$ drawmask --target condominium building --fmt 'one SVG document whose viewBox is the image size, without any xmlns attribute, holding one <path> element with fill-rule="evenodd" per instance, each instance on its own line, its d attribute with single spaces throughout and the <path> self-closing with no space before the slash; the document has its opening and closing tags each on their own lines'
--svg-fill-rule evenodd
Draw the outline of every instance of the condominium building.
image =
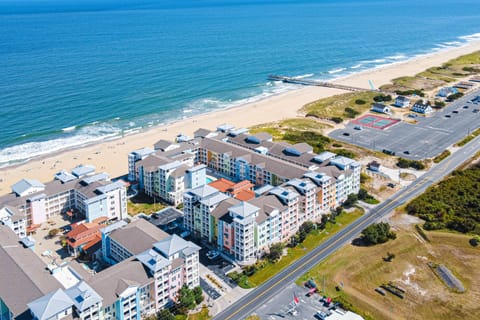
<svg viewBox="0 0 480 320">
<path fill-rule="evenodd" d="M 189 188 L 184 183 L 183 198 L 184 212 L 184 226 L 195 236 L 203 239 L 215 245 L 240 263 L 253 263 L 260 253 L 273 243 L 280 241 L 286 241 L 297 232 L 302 223 L 309 221 L 319 221 L 322 215 L 342 204 L 351 193 L 359 193 L 361 165 L 354 160 L 330 152 L 314 153 L 312 147 L 305 143 L 291 144 L 284 142 L 274 142 L 268 133 L 249 134 L 247 129 L 235 129 L 230 126 L 222 125 L 215 131 L 200 129 L 194 133 L 194 139 L 187 142 L 178 142 L 173 149 L 167 150 L 169 143 L 162 141 L 162 149 L 138 162 L 137 167 L 141 168 L 140 181 L 143 177 L 144 190 L 148 194 L 152 194 L 161 195 L 160 190 L 169 185 L 161 172 L 180 167 L 179 163 L 170 158 L 172 153 L 187 149 L 195 154 L 195 164 L 204 166 L 222 178 L 205 186 L 200 180 L 198 186 Z M 249 186 L 241 193 L 235 190 L 244 188 L 244 184 Z M 176 177 L 180 179 L 184 172 L 180 172 Z M 169 199 L 165 194 L 160 198 Z"/>
<path fill-rule="evenodd" d="M 43 223 L 52 218 L 73 209 L 83 216 L 90 222 L 100 217 L 106 217 L 110 220 L 123 219 L 127 214 L 126 185 L 121 181 L 111 182 L 107 174 L 103 173 L 95 174 L 95 168 L 91 166 L 80 166 L 73 169 L 71 173 L 64 171 L 57 173 L 54 180 L 44 184 L 36 180 L 30 179 L 23 179 L 13 185 L 11 193 L 0 197 L 0 222 L 10 226 L 20 237 L 25 236 L 27 232 L 26 228 Z"/>
<path fill-rule="evenodd" d="M 176 301 L 179 289 L 184 285 L 193 288 L 199 285 L 199 259 L 198 254 L 200 247 L 175 235 L 168 235 L 144 220 L 139 220 L 131 224 L 121 223 L 110 225 L 103 230 L 105 238 L 110 238 L 111 242 L 106 253 L 111 257 L 117 257 L 113 265 L 97 273 L 87 273 L 79 263 L 63 266 L 48 265 L 49 272 L 47 267 L 33 251 L 20 245 L 17 237 L 10 228 L 0 225 L 0 265 L 2 272 L 0 276 L 0 320 L 21 319 L 55 319 L 70 318 L 83 320 L 122 319 L 137 320 L 154 313 L 170 305 Z"/>
</svg>

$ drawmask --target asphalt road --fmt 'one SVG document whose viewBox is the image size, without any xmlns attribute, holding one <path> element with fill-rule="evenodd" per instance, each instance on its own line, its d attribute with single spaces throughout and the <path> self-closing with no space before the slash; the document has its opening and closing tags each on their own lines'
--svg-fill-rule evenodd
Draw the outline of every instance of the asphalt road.
<svg viewBox="0 0 480 320">
<path fill-rule="evenodd" d="M 385 149 L 393 151 L 399 156 L 409 159 L 417 160 L 434 157 L 442 152 L 449 146 L 459 141 L 465 136 L 480 127 L 480 112 L 474 112 L 475 109 L 480 109 L 480 104 L 475 104 L 471 100 L 480 94 L 480 90 L 477 90 L 451 103 L 439 111 L 435 111 L 430 115 L 426 117 L 419 115 L 415 118 L 417 124 L 411 124 L 403 121 L 396 124 L 383 130 L 373 128 L 365 127 L 361 130 L 354 130 L 358 125 L 351 123 L 347 124 L 345 128 L 333 131 L 329 136 L 335 139 L 379 151 Z"/>
<path fill-rule="evenodd" d="M 476 153 L 480 151 L 480 136 L 479 136 L 436 166 L 410 185 L 402 189 L 390 198 L 343 229 L 300 259 L 274 276 L 265 283 L 250 292 L 242 298 L 214 317 L 215 320 L 240 320 L 255 312 L 259 307 L 265 304 L 273 297 L 286 288 L 301 275 L 305 273 L 338 249 L 349 243 L 358 236 L 361 231 L 369 225 L 377 221 L 388 214 L 398 206 L 421 194 L 426 188 L 439 181 L 458 167 L 467 160 L 473 157 Z"/>
</svg>

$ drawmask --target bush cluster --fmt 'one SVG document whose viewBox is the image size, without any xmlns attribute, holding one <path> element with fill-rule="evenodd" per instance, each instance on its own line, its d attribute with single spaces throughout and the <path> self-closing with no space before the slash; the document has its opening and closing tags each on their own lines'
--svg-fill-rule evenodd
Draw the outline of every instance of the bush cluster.
<svg viewBox="0 0 480 320">
<path fill-rule="evenodd" d="M 383 222 L 373 224 L 369 226 L 362 231 L 362 239 L 369 244 L 373 245 L 387 242 L 390 239 L 396 239 L 396 234 L 390 230 L 390 224 Z"/>
<path fill-rule="evenodd" d="M 400 168 L 409 168 L 409 167 L 417 170 L 421 170 L 425 169 L 425 165 L 423 162 L 416 160 L 410 160 L 403 158 L 399 158 L 397 162 L 397 166 Z"/>
<path fill-rule="evenodd" d="M 423 227 L 427 230 L 445 229 L 445 228 L 464 233 L 470 232 L 471 233 L 480 234 L 480 195 L 478 191 L 480 188 L 480 165 L 476 164 L 473 168 L 462 171 L 455 171 L 450 178 L 444 180 L 434 187 L 430 188 L 424 193 L 409 203 L 406 207 L 407 212 L 412 215 L 416 215 L 426 221 Z"/>
</svg>

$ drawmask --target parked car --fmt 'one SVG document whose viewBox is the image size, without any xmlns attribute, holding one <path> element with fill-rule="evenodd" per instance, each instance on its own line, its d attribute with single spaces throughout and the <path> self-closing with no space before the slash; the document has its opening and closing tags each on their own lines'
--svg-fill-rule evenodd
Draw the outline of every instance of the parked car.
<svg viewBox="0 0 480 320">
<path fill-rule="evenodd" d="M 215 250 L 212 250 L 207 252 L 207 258 L 211 260 L 212 260 L 218 257 L 220 253 L 219 252 Z"/>
<path fill-rule="evenodd" d="M 452 113 L 456 114 L 460 113 L 456 110 L 452 111 Z"/>
<path fill-rule="evenodd" d="M 353 128 L 356 130 L 363 130 L 362 126 L 357 125 Z"/>
<path fill-rule="evenodd" d="M 190 234 L 190 232 L 188 231 L 182 231 L 184 232 L 180 233 L 180 237 L 185 238 L 189 236 Z"/>
<path fill-rule="evenodd" d="M 350 136 L 350 133 L 346 132 L 344 132 L 343 135 L 346 136 Z"/>
</svg>

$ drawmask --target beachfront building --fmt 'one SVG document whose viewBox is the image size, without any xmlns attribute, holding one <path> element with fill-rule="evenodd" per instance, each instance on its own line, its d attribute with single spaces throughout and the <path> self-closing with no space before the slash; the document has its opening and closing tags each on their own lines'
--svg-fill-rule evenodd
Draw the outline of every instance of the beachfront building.
<svg viewBox="0 0 480 320">
<path fill-rule="evenodd" d="M 401 108 L 409 107 L 410 103 L 410 99 L 404 96 L 397 96 L 395 100 L 394 106 Z"/>
<path fill-rule="evenodd" d="M 173 143 L 163 140 L 159 140 L 154 146 L 156 150 L 141 158 L 134 155 L 139 152 L 132 152 L 129 156 L 129 176 L 134 178 L 138 183 L 139 190 L 152 198 L 166 202 L 176 206 L 181 203 L 183 194 L 186 189 L 196 187 L 206 183 L 206 173 L 205 166 L 201 166 L 195 165 L 197 142 L 193 140 L 180 143 Z"/>
<path fill-rule="evenodd" d="M 415 112 L 417 112 L 423 114 L 429 114 L 433 112 L 433 110 L 431 106 L 430 105 L 417 102 L 418 103 L 415 103 L 411 110 Z"/>
<path fill-rule="evenodd" d="M 447 97 L 450 95 L 458 93 L 458 89 L 454 87 L 442 87 L 437 94 L 437 96 L 446 98 Z"/>
<path fill-rule="evenodd" d="M 144 159 L 151 154 L 154 153 L 154 150 L 149 148 L 141 148 L 143 149 L 136 150 L 128 154 L 128 180 L 131 181 L 138 181 L 138 178 L 137 173 L 135 169 L 135 163 L 140 160 Z"/>
<path fill-rule="evenodd" d="M 168 168 L 179 166 L 171 155 L 181 155 L 186 149 L 194 158 L 194 164 L 203 168 L 197 185 L 184 183 L 183 201 L 184 226 L 194 236 L 210 243 L 243 265 L 253 263 L 273 243 L 290 239 L 305 221 L 319 221 L 322 215 L 327 213 L 345 201 L 350 193 L 358 193 L 360 186 L 360 164 L 353 160 L 330 152 L 315 154 L 312 147 L 305 143 L 290 144 L 283 142 L 273 142 L 271 136 L 266 133 L 250 134 L 247 129 L 220 126 L 216 131 L 201 129 L 194 132 L 194 138 L 186 142 L 177 142 L 174 147 L 163 141 L 155 153 L 136 163 L 140 183 L 147 194 L 157 196 L 156 185 L 164 183 L 159 167 Z M 202 183 L 206 169 L 220 178 L 208 184 Z M 192 169 L 185 169 L 184 182 L 187 171 Z"/>
<path fill-rule="evenodd" d="M 40 258 L 31 250 L 23 247 L 19 242 L 17 235 L 8 226 L 0 225 L 0 320 L 23 319 L 31 319 L 30 313 L 27 304 L 55 290 L 62 288 L 62 285 L 46 270 L 46 266 Z"/>
<path fill-rule="evenodd" d="M 101 229 L 102 249 L 102 259 L 109 264 L 112 265 L 116 264 L 140 253 L 150 248 L 157 242 L 168 237 L 169 235 L 144 219 L 139 219 L 128 224 L 124 220 L 116 222 Z"/>
<path fill-rule="evenodd" d="M 0 263 L 2 272 L 0 276 L 0 319 L 78 319 L 85 320 L 122 319 L 137 320 L 173 304 L 176 300 L 179 289 L 184 285 L 193 288 L 199 285 L 199 247 L 175 235 L 170 236 L 144 220 L 139 220 L 128 226 L 124 221 L 105 227 L 103 231 L 106 237 L 110 237 L 128 254 L 121 257 L 111 266 L 98 273 L 88 272 L 80 264 L 73 261 L 68 265 L 57 266 L 53 263 L 47 266 L 32 250 L 23 247 L 19 242 L 17 237 L 9 227 L 0 225 Z M 112 245 L 108 254 L 113 257 L 116 253 Z"/>
<path fill-rule="evenodd" d="M 44 184 L 32 179 L 23 179 L 12 186 L 12 193 L 0 197 L 0 212 L 4 212 L 3 216 L 10 215 L 12 221 L 25 219 L 27 228 L 44 223 L 51 218 L 72 210 L 84 216 L 88 223 L 100 217 L 105 217 L 109 220 L 123 219 L 127 214 L 126 185 L 121 181 L 112 182 L 106 173 L 95 173 L 95 168 L 90 166 L 80 166 L 73 169 L 71 173 L 64 171 L 57 173 L 54 180 Z M 15 233 L 20 233 L 20 226 Z"/>
<path fill-rule="evenodd" d="M 391 112 L 391 108 L 383 104 L 379 103 L 373 103 L 371 107 L 371 111 L 381 113 L 390 114 Z"/>
</svg>

